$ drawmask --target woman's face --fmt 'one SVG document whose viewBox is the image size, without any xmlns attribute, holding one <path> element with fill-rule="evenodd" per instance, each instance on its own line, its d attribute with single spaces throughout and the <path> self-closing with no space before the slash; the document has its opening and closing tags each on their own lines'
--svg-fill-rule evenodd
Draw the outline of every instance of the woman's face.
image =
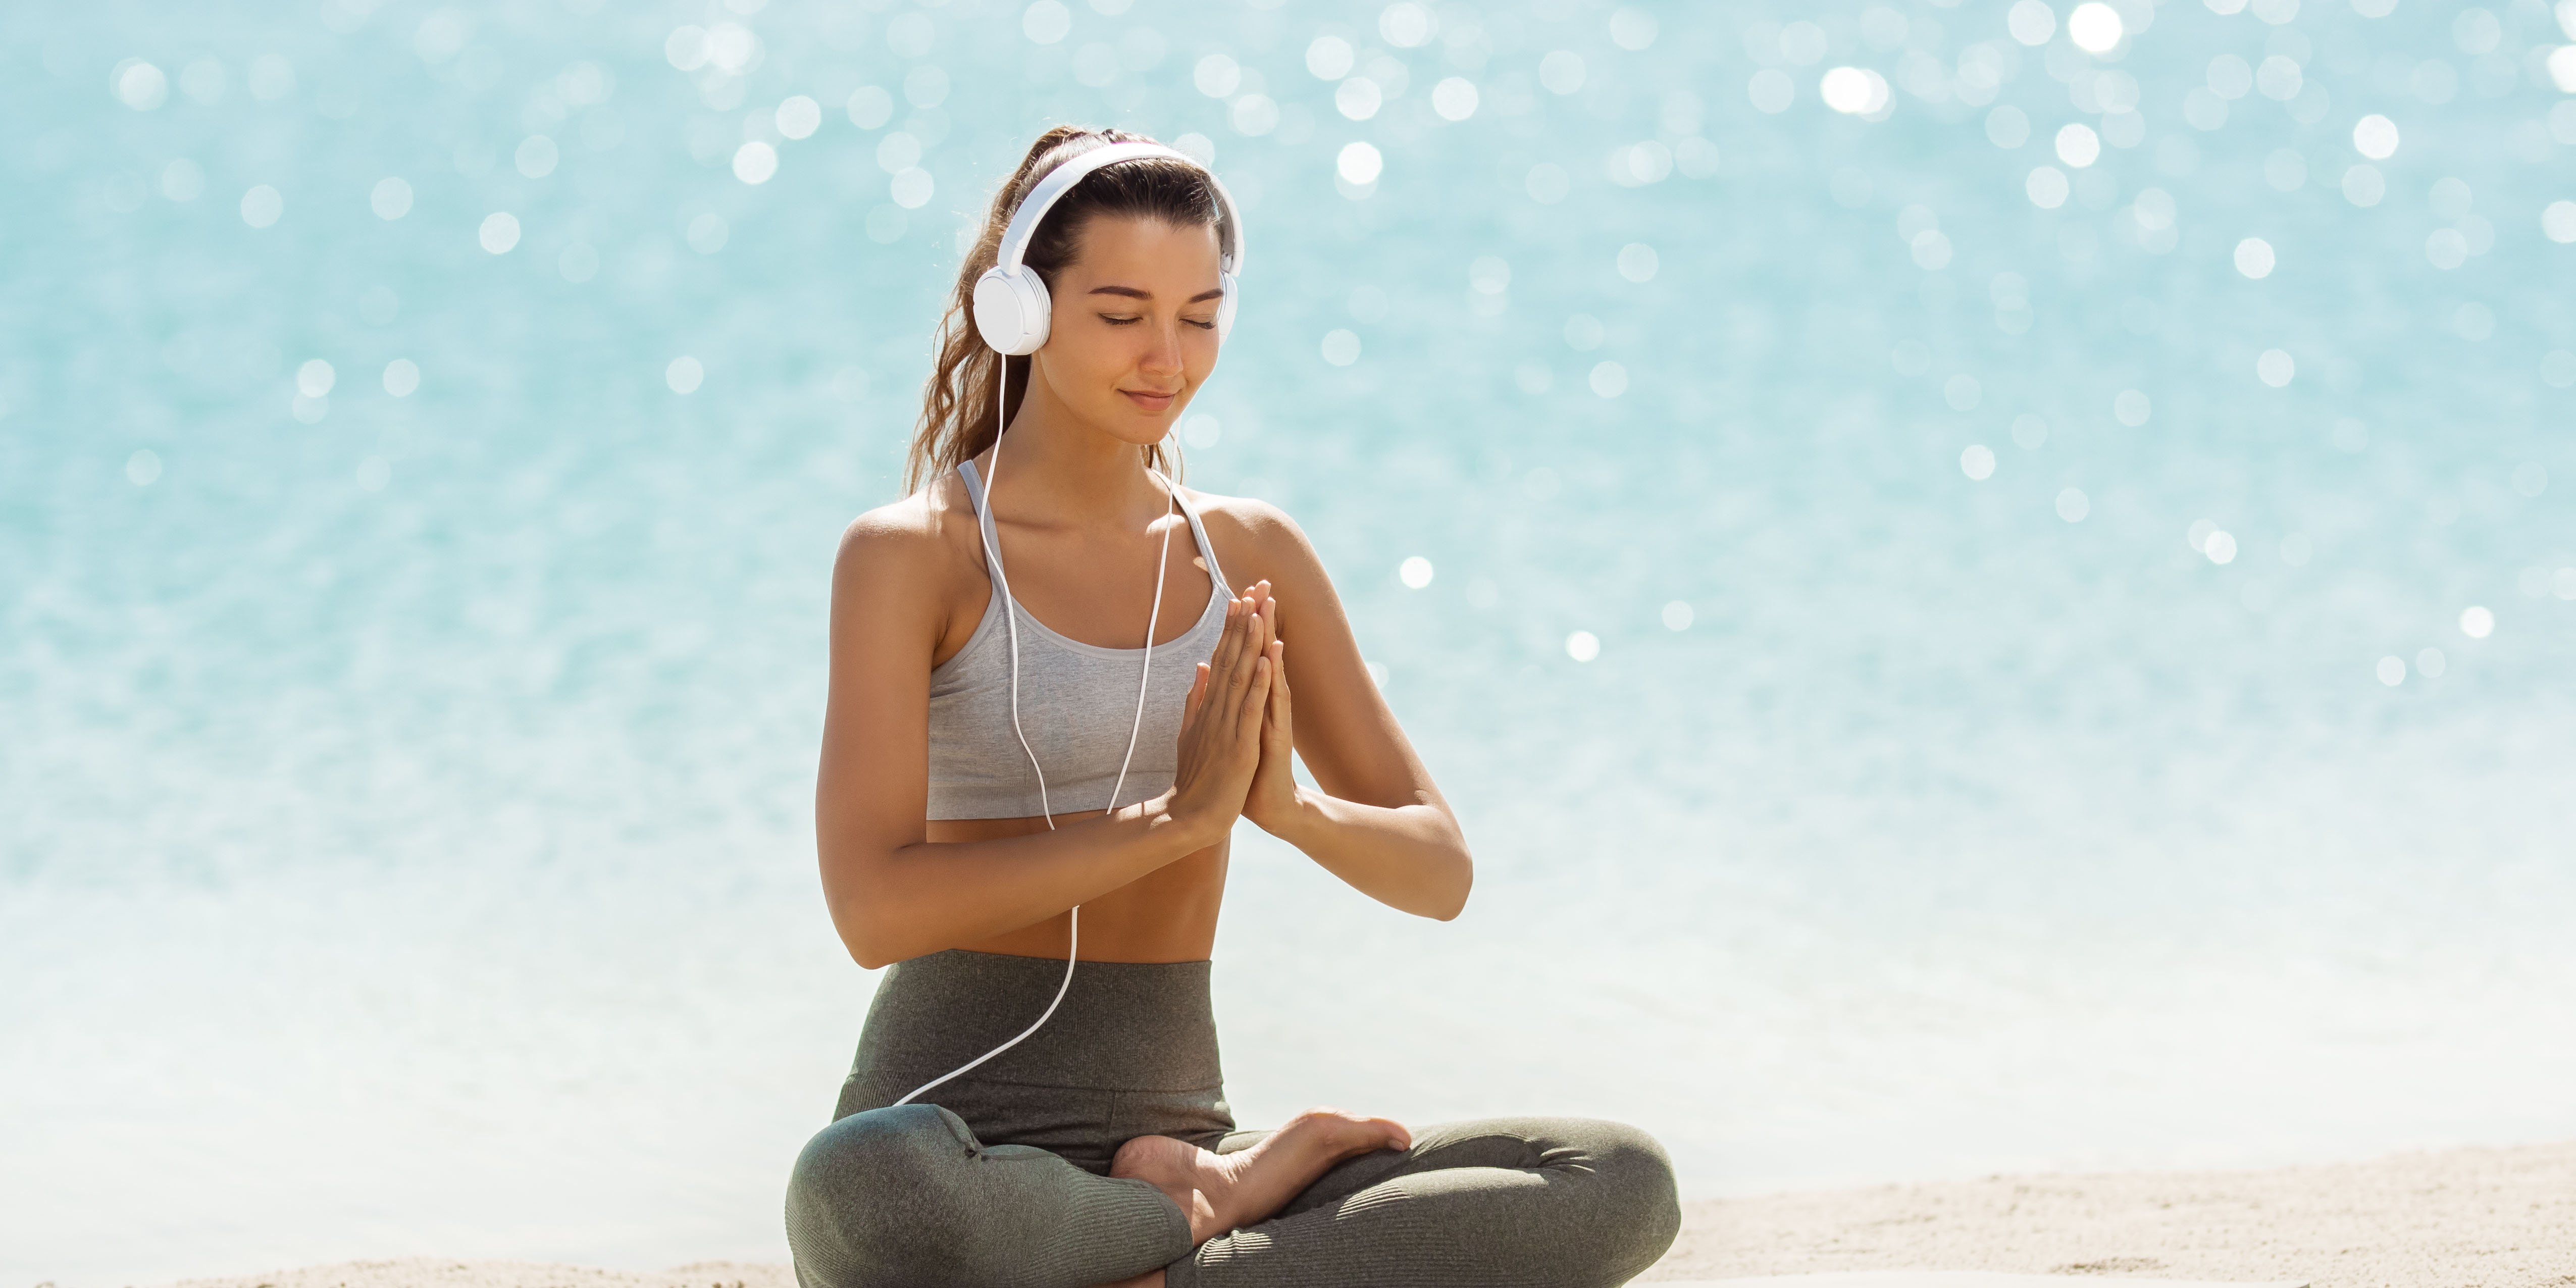
<svg viewBox="0 0 2576 1288">
<path fill-rule="evenodd" d="M 1214 366 L 1218 355 L 1219 241 L 1215 225 L 1175 226 L 1151 218 L 1094 216 L 1077 232 L 1075 257 L 1050 282 L 1051 317 L 1049 339 L 1034 354 L 1033 376 L 1080 419 L 1141 447 L 1161 440 Z"/>
</svg>

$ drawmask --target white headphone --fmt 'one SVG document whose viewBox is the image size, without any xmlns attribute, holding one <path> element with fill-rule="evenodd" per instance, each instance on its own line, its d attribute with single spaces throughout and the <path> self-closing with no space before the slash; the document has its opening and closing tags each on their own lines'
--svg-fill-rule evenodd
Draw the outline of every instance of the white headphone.
<svg viewBox="0 0 2576 1288">
<path fill-rule="evenodd" d="M 1220 210 L 1220 289 L 1217 330 L 1221 342 L 1229 332 L 1235 312 L 1244 251 L 1241 224 L 1230 194 L 1205 165 L 1181 152 L 1155 143 L 1121 142 L 1095 148 L 1063 162 L 1041 179 L 1013 214 L 998 249 L 996 265 L 978 277 L 972 296 L 974 322 L 981 338 L 999 353 L 1014 356 L 1030 354 L 1046 342 L 1050 332 L 1051 303 L 1045 282 L 1022 261 L 1043 217 L 1070 189 L 1094 171 L 1124 161 L 1152 157 L 1178 160 L 1202 172 L 1215 192 Z"/>
<path fill-rule="evenodd" d="M 1044 282 L 1021 259 L 1045 213 L 1082 178 L 1106 165 L 1149 156 L 1181 160 L 1206 175 L 1220 205 L 1220 301 L 1216 328 L 1221 343 L 1230 329 L 1237 299 L 1236 276 L 1242 261 L 1242 229 L 1230 195 L 1207 167 L 1187 155 L 1155 143 L 1116 143 L 1090 150 L 1057 166 L 1023 201 L 1006 228 L 995 266 L 979 277 L 973 294 L 974 318 L 979 335 L 1000 354 L 1015 356 L 1034 352 L 1049 336 L 1052 309 Z M 997 434 L 978 518 L 987 562 L 997 592 L 1004 597 L 1011 666 L 1012 725 L 1036 775 L 1048 827 L 1055 828 L 1042 769 L 1020 726 L 1017 693 L 1016 603 L 1004 572 L 992 515 L 1001 437 L 1007 423 L 1002 407 L 1007 381 L 1007 361 L 997 364 Z M 1140 732 L 1171 532 L 1166 526 L 1140 668 L 1139 697 L 1127 751 L 1106 807 L 1114 810 Z M 1048 1008 L 1025 1031 L 976 1059 L 917 1088 L 892 1103 L 897 1106 L 993 1057 L 1034 1033 L 1050 1017 L 1069 988 L 1078 949 L 1079 905 L 1070 910 L 1067 972 Z M 1148 468 L 1167 493 L 1167 520 L 1177 499 L 1176 484 Z"/>
</svg>

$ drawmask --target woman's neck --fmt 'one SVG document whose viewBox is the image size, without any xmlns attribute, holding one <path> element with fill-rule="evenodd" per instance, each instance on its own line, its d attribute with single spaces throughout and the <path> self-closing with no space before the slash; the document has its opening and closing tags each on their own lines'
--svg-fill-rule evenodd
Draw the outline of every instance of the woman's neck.
<svg viewBox="0 0 2576 1288">
<path fill-rule="evenodd" d="M 1011 508 L 1019 514 L 1071 525 L 1127 528 L 1147 524 L 1170 504 L 1164 492 L 1145 474 L 1141 449 L 1076 418 L 1062 403 L 1046 396 L 1032 380 L 1032 397 L 1012 415 L 999 442 L 985 454 L 985 474 L 990 480 L 994 450 L 1008 454 L 1000 467 L 1011 495 Z"/>
</svg>

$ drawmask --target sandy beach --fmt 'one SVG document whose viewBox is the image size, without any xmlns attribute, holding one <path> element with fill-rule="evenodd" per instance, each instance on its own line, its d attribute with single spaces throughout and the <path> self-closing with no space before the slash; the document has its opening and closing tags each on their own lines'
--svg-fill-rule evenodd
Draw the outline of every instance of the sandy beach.
<svg viewBox="0 0 2576 1288">
<path fill-rule="evenodd" d="M 2402 1155 L 2368 1162 L 2252 1171 L 2034 1175 L 1703 1201 L 1685 1204 L 1685 1228 L 1675 1246 L 1639 1283 L 1852 1270 L 1967 1270 L 2227 1281 L 2304 1281 L 2318 1288 L 2512 1288 L 2576 1284 L 2576 1142 L 2545 1146 L 2464 1149 Z M 643 1273 L 519 1262 L 410 1259 L 326 1265 L 239 1278 L 190 1280 L 178 1288 L 794 1288 L 785 1265 L 709 1262 Z"/>
<path fill-rule="evenodd" d="M 2357 1163 L 2251 1171 L 2040 1175 L 1719 1200 L 1686 1205 L 1684 1233 L 1643 1282 L 1852 1270 L 1939 1269 L 2242 1281 L 2302 1280 L 2318 1288 L 2522 1288 L 2534 1285 L 2576 1285 L 2576 1143 L 2416 1153 Z"/>
</svg>

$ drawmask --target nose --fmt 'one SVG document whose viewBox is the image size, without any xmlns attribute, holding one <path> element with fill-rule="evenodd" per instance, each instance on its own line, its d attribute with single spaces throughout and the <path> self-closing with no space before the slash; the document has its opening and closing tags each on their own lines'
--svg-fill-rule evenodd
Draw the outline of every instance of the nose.
<svg viewBox="0 0 2576 1288">
<path fill-rule="evenodd" d="M 1176 316 L 1164 320 L 1154 328 L 1154 339 L 1138 360 L 1141 371 L 1158 376 L 1179 374 L 1183 368 L 1182 343 L 1180 329 L 1184 324 Z"/>
</svg>

